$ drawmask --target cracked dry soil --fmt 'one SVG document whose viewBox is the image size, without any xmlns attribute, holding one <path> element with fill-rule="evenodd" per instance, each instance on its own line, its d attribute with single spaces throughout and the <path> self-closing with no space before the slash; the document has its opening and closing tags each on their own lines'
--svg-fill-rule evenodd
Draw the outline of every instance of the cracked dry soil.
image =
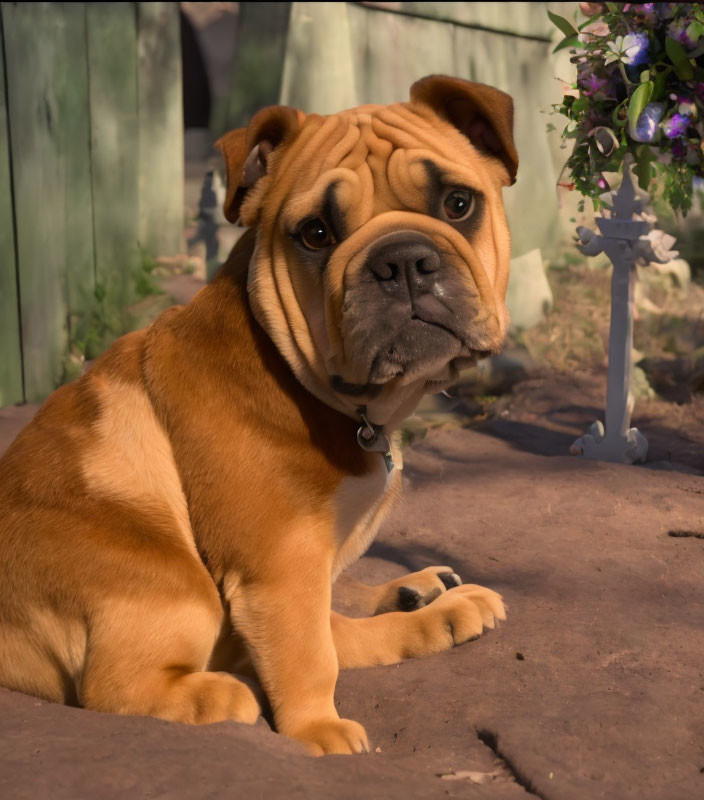
<svg viewBox="0 0 704 800">
<path fill-rule="evenodd" d="M 211 798 L 226 796 L 253 798 L 495 798 L 690 800 L 704 793 L 704 477 L 674 470 L 662 471 L 535 454 L 483 431 L 435 431 L 405 455 L 405 496 L 367 555 L 349 570 L 352 579 L 380 582 L 432 564 L 449 565 L 466 580 L 499 590 L 508 605 L 508 621 L 477 640 L 440 655 L 390 666 L 341 673 L 336 694 L 339 713 L 365 724 L 374 752 L 366 756 L 311 759 L 296 744 L 274 734 L 262 719 L 253 727 L 227 723 L 196 728 L 149 719 L 111 716 L 51 704 L 0 689 L 0 796 L 10 798 Z M 343 576 L 335 602 L 344 610 L 345 580 Z"/>
</svg>

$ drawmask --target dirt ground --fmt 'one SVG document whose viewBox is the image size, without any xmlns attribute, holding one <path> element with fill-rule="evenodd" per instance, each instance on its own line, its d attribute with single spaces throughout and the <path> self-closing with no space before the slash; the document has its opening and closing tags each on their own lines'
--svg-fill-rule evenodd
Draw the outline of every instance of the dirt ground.
<svg viewBox="0 0 704 800">
<path fill-rule="evenodd" d="M 647 464 L 627 467 L 567 456 L 570 443 L 601 415 L 605 390 L 603 372 L 541 365 L 508 392 L 485 397 L 465 386 L 455 389 L 456 399 L 430 398 L 410 426 L 404 467 L 405 497 L 366 556 L 350 569 L 348 577 L 375 583 L 433 564 L 449 564 L 466 580 L 499 590 L 509 607 L 507 622 L 477 640 L 440 655 L 392 666 L 341 673 L 336 696 L 340 713 L 365 724 L 374 751 L 367 756 L 311 758 L 296 744 L 273 733 L 262 718 L 253 728 L 234 723 L 192 728 L 148 718 L 121 717 L 58 706 L 0 688 L 0 797 L 15 798 L 268 798 L 496 798 L 691 800 L 704 795 L 704 398 L 701 392 L 682 405 L 655 397 L 638 403 L 633 420 L 651 441 Z M 36 405 L 0 409 L 0 454 L 36 410 Z M 168 288 L 183 303 L 199 284 L 188 275 Z M 348 576 L 341 577 L 336 603 L 342 611 Z"/>
<path fill-rule="evenodd" d="M 422 442 L 406 450 L 405 498 L 366 556 L 349 571 L 354 578 L 376 583 L 431 564 L 449 564 L 467 581 L 488 585 L 502 593 L 509 607 L 507 622 L 478 640 L 441 655 L 393 666 L 341 673 L 337 694 L 339 712 L 365 723 L 375 752 L 367 756 L 311 759 L 295 744 L 272 733 L 262 719 L 255 728 L 231 723 L 195 728 L 144 718 L 124 718 L 50 704 L 0 689 L 0 796 L 16 798 L 218 797 L 393 798 L 461 797 L 510 798 L 532 795 L 548 799 L 607 798 L 690 800 L 704 793 L 704 479 L 676 462 L 667 469 L 622 466 L 545 453 L 560 450 L 559 441 L 537 423 L 501 418 L 476 429 L 431 430 Z M 3 448 L 32 411 L 27 407 L 0 411 Z"/>
</svg>

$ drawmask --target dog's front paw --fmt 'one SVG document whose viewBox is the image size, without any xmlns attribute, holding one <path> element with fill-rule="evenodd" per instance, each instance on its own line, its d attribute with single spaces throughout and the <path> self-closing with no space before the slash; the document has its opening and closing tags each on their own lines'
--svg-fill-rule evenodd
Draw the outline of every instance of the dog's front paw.
<svg viewBox="0 0 704 800">
<path fill-rule="evenodd" d="M 445 566 L 430 566 L 418 572 L 412 573 L 383 585 L 383 592 L 374 612 L 375 615 L 396 611 L 412 611 L 425 607 L 446 591 L 462 584 L 461 578 L 456 574 L 452 568 Z"/>
<path fill-rule="evenodd" d="M 440 596 L 430 605 L 419 610 L 413 615 L 418 621 L 418 632 L 420 636 L 417 645 L 421 651 L 412 655 L 419 655 L 439 652 L 478 637 L 483 631 L 484 627 L 494 629 L 496 620 L 502 620 L 506 618 L 504 605 L 501 596 L 489 589 L 477 585 L 469 584 L 452 588 Z"/>
<path fill-rule="evenodd" d="M 293 738 L 302 742 L 314 756 L 319 756 L 329 754 L 346 754 L 365 753 L 369 751 L 368 739 L 364 728 L 357 722 L 346 719 L 323 719 L 311 723 L 289 734 Z"/>
</svg>

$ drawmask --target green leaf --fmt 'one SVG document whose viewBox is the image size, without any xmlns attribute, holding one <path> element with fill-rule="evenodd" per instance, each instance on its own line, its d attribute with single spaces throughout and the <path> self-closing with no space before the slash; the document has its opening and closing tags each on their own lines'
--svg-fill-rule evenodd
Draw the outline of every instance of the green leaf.
<svg viewBox="0 0 704 800">
<path fill-rule="evenodd" d="M 650 80 L 650 71 L 649 69 L 641 72 L 640 77 L 640 83 L 644 83 Z"/>
<path fill-rule="evenodd" d="M 623 103 L 620 103 L 612 112 L 611 118 L 613 123 L 615 127 L 624 127 L 627 123 L 627 119 L 620 119 L 618 115 Z"/>
<path fill-rule="evenodd" d="M 578 30 L 581 32 L 588 26 L 602 17 L 601 13 L 597 13 L 585 21 L 578 25 Z"/>
<path fill-rule="evenodd" d="M 579 43 L 578 38 L 578 34 L 574 33 L 564 39 L 554 48 L 552 52 L 555 53 L 565 48 L 575 46 Z"/>
<path fill-rule="evenodd" d="M 695 20 L 687 27 L 686 34 L 690 40 L 694 43 L 695 42 L 704 35 L 704 25 L 700 22 Z"/>
<path fill-rule="evenodd" d="M 694 50 L 689 53 L 690 58 L 695 59 L 699 57 L 700 55 L 704 54 L 704 41 L 702 41 Z"/>
<path fill-rule="evenodd" d="M 680 63 L 689 59 L 686 52 L 680 43 L 674 39 L 667 37 L 665 40 L 665 46 L 666 52 L 671 61 L 675 66 Z"/>
<path fill-rule="evenodd" d="M 665 39 L 665 47 L 667 55 L 673 64 L 677 75 L 682 80 L 691 80 L 693 76 L 693 67 L 688 55 L 680 43 L 669 37 Z"/>
<path fill-rule="evenodd" d="M 628 115 L 629 131 L 632 135 L 635 130 L 636 124 L 640 115 L 652 97 L 654 84 L 651 80 L 647 82 L 639 84 L 630 99 L 628 107 Z"/>
<path fill-rule="evenodd" d="M 567 37 L 575 35 L 578 33 L 574 25 L 564 18 L 548 10 L 547 13 L 549 18 L 558 29 Z"/>
<path fill-rule="evenodd" d="M 675 65 L 675 72 L 680 79 L 684 81 L 692 80 L 694 73 L 692 65 L 689 61 L 685 61 Z"/>
<path fill-rule="evenodd" d="M 652 175 L 651 163 L 655 160 L 655 156 L 651 149 L 646 144 L 637 149 L 637 161 L 634 172 L 638 178 L 638 184 L 640 188 L 647 191 Z"/>
<path fill-rule="evenodd" d="M 654 85 L 653 95 L 651 99 L 654 101 L 658 101 L 664 98 L 665 91 L 665 84 L 667 76 L 670 72 L 672 68 L 668 67 L 666 69 L 658 72 L 655 78 Z"/>
</svg>

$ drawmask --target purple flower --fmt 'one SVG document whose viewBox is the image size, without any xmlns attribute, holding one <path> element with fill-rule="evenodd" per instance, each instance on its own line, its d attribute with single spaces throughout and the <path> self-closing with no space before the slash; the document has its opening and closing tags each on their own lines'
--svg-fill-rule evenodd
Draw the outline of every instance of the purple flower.
<svg viewBox="0 0 704 800">
<path fill-rule="evenodd" d="M 663 115 L 665 108 L 664 103 L 649 103 L 641 113 L 635 125 L 635 129 L 629 132 L 633 139 L 640 142 L 652 142 L 655 138 L 658 132 L 658 125 Z"/>
<path fill-rule="evenodd" d="M 589 96 L 597 95 L 601 93 L 604 97 L 609 83 L 608 79 L 599 77 L 593 73 L 588 75 L 584 78 L 580 78 L 579 84 L 583 90 L 584 95 Z"/>
<path fill-rule="evenodd" d="M 668 19 L 674 16 L 678 4 L 672 3 L 658 2 L 654 4 L 655 8 L 657 14 L 660 19 Z"/>
<path fill-rule="evenodd" d="M 611 77 L 598 67 L 596 72 L 592 65 L 587 62 L 578 64 L 577 71 L 577 84 L 579 89 L 585 96 L 593 98 L 593 100 L 603 100 L 612 97 L 614 89 Z"/>
<path fill-rule="evenodd" d="M 668 139 L 677 139 L 685 136 L 690 123 L 690 118 L 687 116 L 679 114 L 675 114 L 663 124 L 663 129 Z"/>
<path fill-rule="evenodd" d="M 687 149 L 685 145 L 680 139 L 674 142 L 671 149 L 672 153 L 675 157 L 680 159 L 684 158 L 687 152 Z"/>
<path fill-rule="evenodd" d="M 682 44 L 685 49 L 690 48 L 694 45 L 694 43 L 687 34 L 688 22 L 687 20 L 679 20 L 669 24 L 667 31 L 668 36 Z"/>
<path fill-rule="evenodd" d="M 645 3 L 643 4 L 631 4 L 631 10 L 632 12 L 644 18 L 648 22 L 653 22 L 656 14 L 655 3 Z"/>
</svg>

